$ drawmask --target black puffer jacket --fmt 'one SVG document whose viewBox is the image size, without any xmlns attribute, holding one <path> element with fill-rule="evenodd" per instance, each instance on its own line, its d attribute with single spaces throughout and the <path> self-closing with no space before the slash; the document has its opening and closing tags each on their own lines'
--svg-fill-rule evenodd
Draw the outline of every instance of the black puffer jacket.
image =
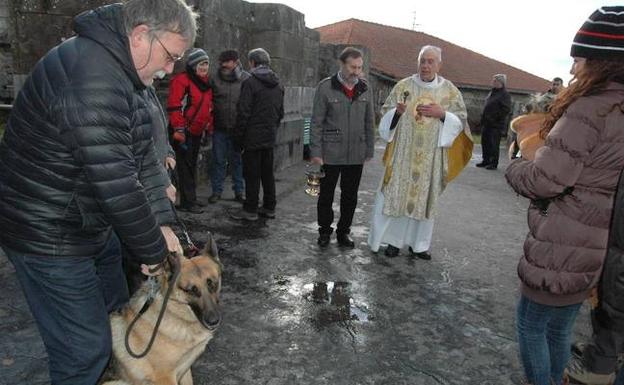
<svg viewBox="0 0 624 385">
<path fill-rule="evenodd" d="M 274 147 L 277 129 L 284 116 L 284 109 L 283 105 L 284 91 L 276 74 L 266 66 L 259 66 L 250 71 L 251 77 L 243 81 L 239 100 L 237 106 L 237 121 L 232 137 L 237 146 L 245 150 L 265 149 Z"/>
<path fill-rule="evenodd" d="M 624 174 L 622 174 L 619 181 L 618 190 L 616 195 L 611 227 L 609 235 L 609 245 L 606 258 L 604 263 L 600 286 L 599 287 L 600 309 L 598 313 L 598 319 L 609 328 L 621 331 L 624 331 Z"/>
<path fill-rule="evenodd" d="M 74 27 L 77 37 L 69 39 L 53 49 L 36 65 L 16 99 L 0 149 L 0 244 L 19 252 L 45 256 L 90 256 L 99 251 L 113 228 L 136 258 L 142 263 L 157 263 L 166 255 L 166 245 L 158 225 L 173 221 L 170 205 L 165 195 L 165 183 L 154 150 L 148 91 L 139 78 L 132 61 L 122 22 L 120 4 L 115 4 L 84 13 L 76 17 Z"/>
</svg>

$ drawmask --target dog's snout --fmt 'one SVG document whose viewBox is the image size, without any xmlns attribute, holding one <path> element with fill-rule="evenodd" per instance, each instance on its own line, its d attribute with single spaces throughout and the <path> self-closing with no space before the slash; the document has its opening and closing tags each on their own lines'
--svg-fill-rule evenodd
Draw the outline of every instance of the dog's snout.
<svg viewBox="0 0 624 385">
<path fill-rule="evenodd" d="M 204 317 L 204 323 L 209 329 L 213 330 L 217 328 L 220 323 L 221 319 L 221 317 L 220 312 L 216 311 L 211 311 L 213 312 L 207 312 Z"/>
</svg>

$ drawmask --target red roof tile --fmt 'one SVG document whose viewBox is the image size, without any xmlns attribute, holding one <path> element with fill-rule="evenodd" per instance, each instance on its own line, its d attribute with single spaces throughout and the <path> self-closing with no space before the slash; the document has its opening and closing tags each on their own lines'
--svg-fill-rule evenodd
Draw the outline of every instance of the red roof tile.
<svg viewBox="0 0 624 385">
<path fill-rule="evenodd" d="M 373 70 L 396 79 L 400 79 L 409 76 L 417 71 L 417 59 L 420 48 L 427 44 L 438 46 L 442 49 L 443 64 L 440 74 L 460 87 L 491 88 L 492 74 L 503 73 L 507 75 L 507 86 L 510 90 L 530 92 L 542 92 L 548 89 L 550 82 L 547 80 L 454 44 L 424 33 L 355 19 L 349 19 L 317 28 L 322 43 L 363 45 L 370 49 L 372 58 L 371 66 Z"/>
</svg>

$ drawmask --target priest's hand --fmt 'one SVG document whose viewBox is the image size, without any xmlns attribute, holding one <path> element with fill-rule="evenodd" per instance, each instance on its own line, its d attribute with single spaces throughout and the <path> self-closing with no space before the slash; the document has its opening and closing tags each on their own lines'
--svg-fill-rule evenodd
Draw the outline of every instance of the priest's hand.
<svg viewBox="0 0 624 385">
<path fill-rule="evenodd" d="M 397 103 L 396 108 L 396 114 L 401 115 L 406 112 L 407 104 L 403 103 Z"/>
<path fill-rule="evenodd" d="M 435 103 L 429 104 L 422 104 L 417 106 L 417 111 L 422 115 L 426 117 L 430 117 L 439 119 L 443 119 L 445 116 L 445 111 L 440 105 Z"/>
<path fill-rule="evenodd" d="M 323 165 L 324 163 L 322 158 L 320 157 L 312 157 L 310 160 L 311 163 L 314 164 Z"/>
</svg>

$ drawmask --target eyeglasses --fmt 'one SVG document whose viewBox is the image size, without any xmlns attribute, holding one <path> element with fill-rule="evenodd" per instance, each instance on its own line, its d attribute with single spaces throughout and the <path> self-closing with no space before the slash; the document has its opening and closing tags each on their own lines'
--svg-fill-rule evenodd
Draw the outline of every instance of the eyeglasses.
<svg viewBox="0 0 624 385">
<path fill-rule="evenodd" d="M 174 63 L 179 61 L 182 60 L 183 56 L 181 55 L 174 55 L 170 53 L 170 52 L 155 34 L 154 37 L 158 43 L 159 43 L 166 53 L 168 62 L 170 63 Z"/>
</svg>

